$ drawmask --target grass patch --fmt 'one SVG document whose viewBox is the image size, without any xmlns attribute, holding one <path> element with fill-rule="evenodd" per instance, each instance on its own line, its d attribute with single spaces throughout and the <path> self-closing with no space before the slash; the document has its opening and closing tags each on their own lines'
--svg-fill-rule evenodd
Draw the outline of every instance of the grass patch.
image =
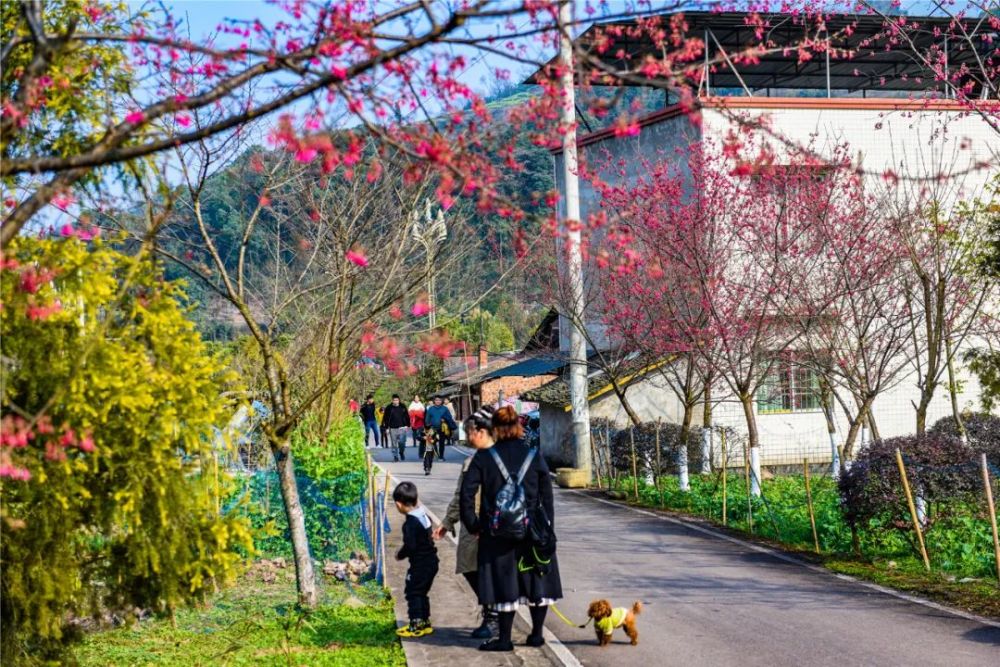
<svg viewBox="0 0 1000 667">
<path fill-rule="evenodd" d="M 955 581 L 938 573 L 924 571 L 922 563 L 916 559 L 901 562 L 895 561 L 892 567 L 888 561 L 865 562 L 854 558 L 831 556 L 823 559 L 821 563 L 831 570 L 902 591 L 911 593 L 981 615 L 1000 618 L 1000 589 L 995 580 L 985 579 L 965 582 Z"/>
<path fill-rule="evenodd" d="M 151 619 L 130 627 L 98 632 L 88 636 L 76 652 L 81 666 L 131 665 L 236 666 L 286 666 L 297 665 L 351 667 L 386 666 L 405 666 L 405 657 L 395 633 L 396 624 L 392 601 L 384 590 L 328 582 L 320 606 L 309 613 L 301 613 L 294 604 L 295 596 L 294 574 L 291 568 L 264 572 L 256 565 L 235 587 L 222 593 L 207 607 L 177 611 L 174 624 L 168 619 Z"/>
</svg>

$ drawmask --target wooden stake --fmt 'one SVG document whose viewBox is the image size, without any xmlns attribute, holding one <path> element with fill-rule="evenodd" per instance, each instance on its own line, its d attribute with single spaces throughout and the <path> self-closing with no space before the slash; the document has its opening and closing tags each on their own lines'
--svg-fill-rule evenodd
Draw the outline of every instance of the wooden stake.
<svg viewBox="0 0 1000 667">
<path fill-rule="evenodd" d="M 661 464 L 661 442 L 660 437 L 661 421 L 659 417 L 657 420 L 655 435 L 656 457 L 656 470 L 654 478 L 660 506 L 661 508 L 663 505 L 663 494 L 660 479 L 662 469 Z"/>
<path fill-rule="evenodd" d="M 594 438 L 590 437 L 591 454 L 594 465 L 592 466 L 596 472 L 597 489 L 601 490 L 603 488 L 601 478 L 602 473 L 600 464 L 600 460 L 597 454 L 597 446 L 595 445 Z"/>
<path fill-rule="evenodd" d="M 752 505 L 751 490 L 750 471 L 748 445 L 744 442 L 744 459 L 745 485 L 747 497 L 748 513 L 748 524 L 749 532 L 753 535 L 753 524 Z"/>
<path fill-rule="evenodd" d="M 929 559 L 924 542 L 919 520 L 917 515 L 902 456 L 900 449 L 896 448 L 896 458 L 908 504 L 909 509 L 918 540 L 919 547 L 926 571 L 931 571 Z"/>
<path fill-rule="evenodd" d="M 367 517 L 369 529 L 369 533 L 372 543 L 372 555 L 374 556 L 375 541 L 374 528 L 374 504 L 372 490 L 374 476 L 372 459 L 369 454 L 366 458 L 366 467 L 367 471 L 366 482 L 366 492 L 369 499 Z"/>
<path fill-rule="evenodd" d="M 610 442 L 610 436 L 606 428 L 603 441 L 604 445 L 604 451 L 602 452 L 602 456 L 609 479 L 609 488 L 617 488 L 617 472 L 614 466 Z"/>
<path fill-rule="evenodd" d="M 998 581 L 1000 581 L 1000 537 L 998 537 L 998 527 L 997 523 L 996 512 L 988 470 L 988 463 L 986 454 L 984 452 L 981 456 L 981 464 L 983 480 L 985 489 L 991 524 L 996 568 Z"/>
<path fill-rule="evenodd" d="M 814 541 L 815 552 L 819 555 L 820 551 L 812 497 L 811 490 L 808 458 L 804 458 L 803 463 L 804 475 L 808 509 Z"/>
<path fill-rule="evenodd" d="M 722 473 L 722 522 L 723 526 L 727 526 L 727 450 L 725 430 L 723 429 L 720 434 L 722 453 L 721 457 Z"/>
<path fill-rule="evenodd" d="M 387 469 L 385 480 L 385 495 L 382 507 L 383 515 L 387 510 L 387 503 L 390 496 L 390 491 L 389 487 L 391 479 L 390 473 Z M 384 534 L 382 534 L 382 538 L 380 541 L 381 548 L 380 549 L 381 569 L 383 576 L 383 584 L 384 582 L 385 573 L 386 553 Z M 381 526 L 384 525 L 384 520 L 381 521 L 379 530 L 382 530 Z"/>
<path fill-rule="evenodd" d="M 638 502 L 639 498 L 638 481 L 637 469 L 636 454 L 634 439 L 634 426 L 629 427 L 631 459 L 633 476 L 633 487 L 635 500 Z"/>
</svg>

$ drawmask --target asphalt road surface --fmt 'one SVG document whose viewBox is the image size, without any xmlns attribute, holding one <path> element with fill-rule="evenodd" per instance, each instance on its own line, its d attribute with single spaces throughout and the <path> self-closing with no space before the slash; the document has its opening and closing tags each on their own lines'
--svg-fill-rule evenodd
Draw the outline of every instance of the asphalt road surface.
<svg viewBox="0 0 1000 667">
<path fill-rule="evenodd" d="M 601 501 L 578 492 L 557 489 L 555 521 L 564 597 L 558 606 L 573 622 L 583 622 L 590 600 L 606 597 L 616 606 L 626 606 L 639 599 L 645 606 L 638 623 L 639 645 L 632 648 L 623 632 L 617 631 L 610 647 L 598 648 L 592 630 L 569 627 L 550 613 L 546 624 L 582 665 L 671 665 L 698 666 L 873 665 L 1000 666 L 1000 627 L 901 599 L 803 566 L 679 523 Z M 412 447 L 407 450 L 408 461 L 393 464 L 387 450 L 376 450 L 376 457 L 400 479 L 416 481 L 423 501 L 435 514 L 442 515 L 454 490 L 463 453 L 457 449 L 448 452 L 449 461 L 436 463 L 431 477 L 425 477 Z"/>
</svg>

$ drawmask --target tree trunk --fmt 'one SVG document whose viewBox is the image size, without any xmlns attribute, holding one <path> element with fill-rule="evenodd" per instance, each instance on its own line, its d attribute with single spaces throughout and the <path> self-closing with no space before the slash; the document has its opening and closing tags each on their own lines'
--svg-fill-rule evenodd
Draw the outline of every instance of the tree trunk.
<svg viewBox="0 0 1000 667">
<path fill-rule="evenodd" d="M 867 419 L 871 434 L 872 440 L 881 440 L 881 436 L 874 416 L 873 407 L 873 398 L 867 410 Z"/>
<path fill-rule="evenodd" d="M 760 466 L 759 436 L 758 434 L 753 406 L 753 401 L 752 394 L 747 392 L 740 392 L 740 401 L 742 405 L 747 423 L 751 473 L 751 492 L 753 496 L 761 496 L 760 477 L 761 473 Z"/>
<path fill-rule="evenodd" d="M 680 491 L 685 492 L 690 491 L 689 479 L 688 458 L 688 452 L 687 443 L 693 418 L 694 408 L 694 404 L 686 401 L 684 405 L 684 413 L 681 428 L 680 441 L 677 454 L 679 486 Z"/>
<path fill-rule="evenodd" d="M 926 431 L 926 417 L 931 395 L 926 393 L 922 393 L 921 400 L 916 409 L 916 434 L 919 436 L 925 435 Z"/>
<path fill-rule="evenodd" d="M 292 456 L 288 444 L 273 449 L 285 511 L 290 533 L 295 565 L 299 603 L 306 607 L 314 607 L 317 602 L 316 580 L 308 542 L 303 510 L 300 500 Z"/>
<path fill-rule="evenodd" d="M 705 382 L 703 393 L 702 453 L 701 474 L 711 474 L 713 434 L 712 427 L 711 388 L 711 379 L 709 376 Z"/>
<path fill-rule="evenodd" d="M 852 420 L 849 416 L 849 428 L 843 451 L 845 459 L 852 459 L 854 446 L 859 432 L 866 422 L 872 399 L 860 401 L 858 412 Z"/>
<path fill-rule="evenodd" d="M 609 377 L 614 391 L 630 420 L 634 426 L 640 426 L 642 422 L 636 412 L 634 411 L 625 395 L 625 390 L 618 383 L 617 379 L 614 375 L 609 373 Z"/>
<path fill-rule="evenodd" d="M 963 443 L 968 444 L 968 438 L 964 423 L 959 409 L 957 396 L 958 392 L 957 381 L 955 375 L 951 340 L 950 335 L 945 338 L 945 346 L 947 359 L 948 387 L 954 419 L 959 436 Z"/>
<path fill-rule="evenodd" d="M 831 450 L 831 474 L 834 479 L 839 478 L 840 464 L 836 435 L 837 433 L 831 391 L 828 384 L 824 381 L 824 389 L 821 395 L 823 410 L 826 421 L 828 434 Z"/>
</svg>

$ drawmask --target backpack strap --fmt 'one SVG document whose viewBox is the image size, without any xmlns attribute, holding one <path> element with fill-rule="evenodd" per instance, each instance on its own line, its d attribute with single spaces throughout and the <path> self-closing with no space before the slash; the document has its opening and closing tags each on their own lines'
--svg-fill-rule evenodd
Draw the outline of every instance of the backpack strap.
<svg viewBox="0 0 1000 667">
<path fill-rule="evenodd" d="M 498 453 L 492 447 L 487 451 L 489 451 L 493 459 L 498 467 L 503 478 L 505 482 L 509 481 L 510 477 L 509 473 L 502 461 Z"/>
<path fill-rule="evenodd" d="M 521 484 L 525 476 L 536 453 L 536 449 L 533 448 L 529 450 L 527 455 L 519 470 L 516 483 Z"/>
</svg>

